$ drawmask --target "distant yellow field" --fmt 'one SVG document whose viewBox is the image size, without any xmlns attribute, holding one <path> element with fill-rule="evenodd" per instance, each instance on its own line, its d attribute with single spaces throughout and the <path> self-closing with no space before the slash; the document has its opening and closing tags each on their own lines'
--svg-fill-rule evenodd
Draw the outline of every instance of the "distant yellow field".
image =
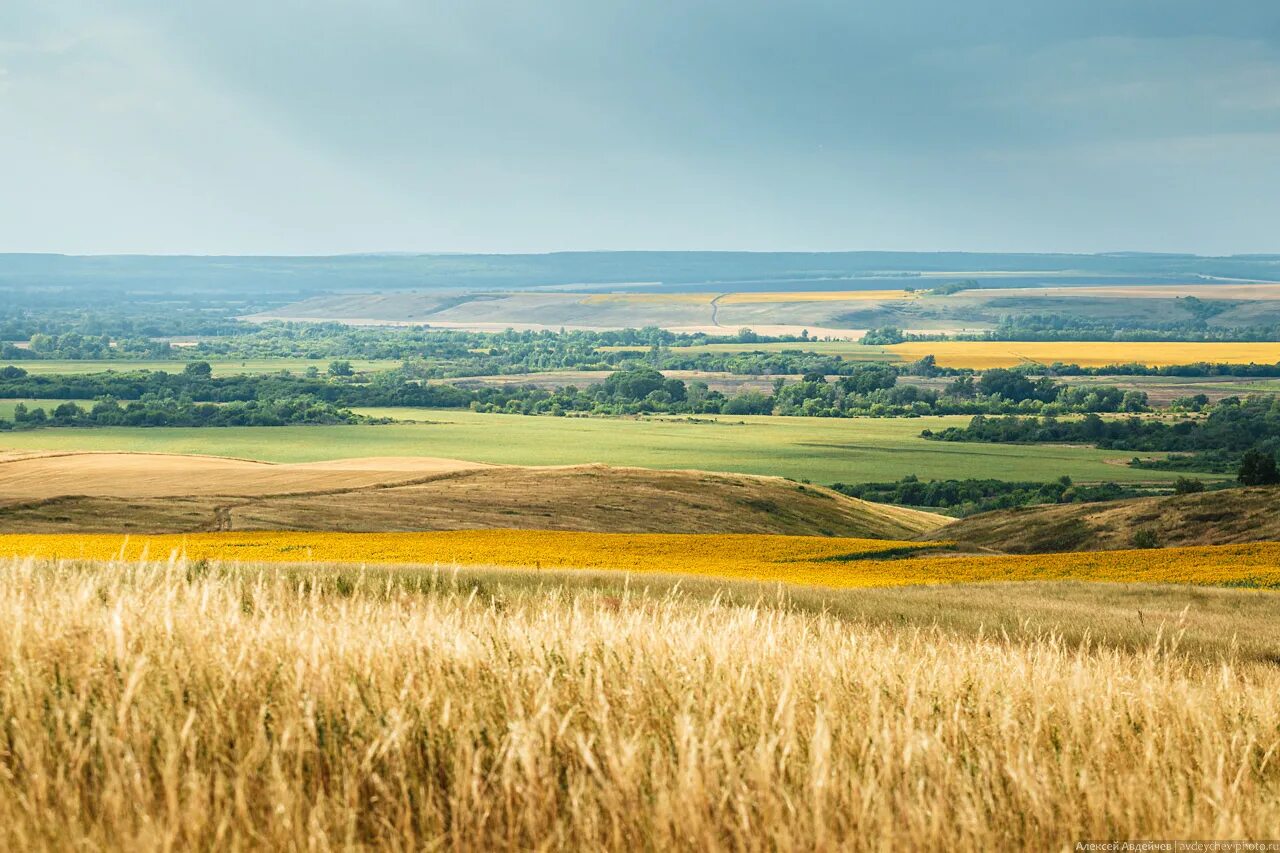
<svg viewBox="0 0 1280 853">
<path fill-rule="evenodd" d="M 793 292 L 741 292 L 725 294 L 719 301 L 721 305 L 742 304 L 849 301 L 874 300 L 897 300 L 913 298 L 918 295 L 904 290 L 867 290 L 863 291 L 815 291 Z"/>
<path fill-rule="evenodd" d="M 1246 363 L 1280 363 L 1280 343 L 1156 342 L 1021 342 L 943 341 L 939 342 L 910 342 L 884 347 L 885 351 L 911 362 L 927 355 L 934 355 L 939 366 L 981 369 L 1013 366 L 1026 363 L 1051 364 L 1056 362 L 1089 366 L 1136 363 L 1151 366 L 1159 366 L 1200 362 L 1248 364 Z"/>
<path fill-rule="evenodd" d="M 1242 586 L 1280 588 L 1280 543 L 1020 556 L 929 556 L 924 549 L 946 547 L 946 543 L 919 543 L 845 538 L 741 535 L 608 534 L 549 531 L 473 530 L 423 533 L 349 533 L 259 532 L 129 537 L 114 535 L 0 535 L 0 556 L 76 559 L 164 559 L 176 552 L 191 558 L 241 562 L 319 562 L 405 564 L 486 565 L 524 568 L 617 570 L 637 573 L 658 572 L 844 588 L 994 581 L 1072 580 Z M 920 548 L 923 556 L 878 560 L 876 556 Z"/>
</svg>

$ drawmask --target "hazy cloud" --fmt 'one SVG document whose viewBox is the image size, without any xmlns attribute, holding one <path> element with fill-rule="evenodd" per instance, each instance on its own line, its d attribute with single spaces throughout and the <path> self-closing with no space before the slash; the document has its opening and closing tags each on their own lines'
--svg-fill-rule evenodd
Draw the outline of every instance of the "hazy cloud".
<svg viewBox="0 0 1280 853">
<path fill-rule="evenodd" d="M 1087 0 L 836 2 L 720 2 L 305 0 L 203 2 L 11 0 L 0 9 L 0 174 L 0 249 L 107 251 L 324 252 L 389 249 L 528 250 L 570 248 L 900 248 L 1245 251 L 1276 250 L 1273 225 L 1280 214 L 1280 5 L 1260 0 Z"/>
</svg>

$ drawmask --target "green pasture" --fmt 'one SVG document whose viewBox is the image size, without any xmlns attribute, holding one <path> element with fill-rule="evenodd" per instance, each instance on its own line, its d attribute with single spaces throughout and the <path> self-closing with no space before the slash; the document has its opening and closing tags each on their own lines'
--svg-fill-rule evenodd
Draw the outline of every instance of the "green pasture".
<svg viewBox="0 0 1280 853">
<path fill-rule="evenodd" d="M 698 469 L 785 476 L 817 483 L 883 481 L 914 474 L 924 479 L 973 477 L 1046 481 L 1066 474 L 1079 481 L 1171 481 L 1177 474 L 1132 469 L 1116 461 L 1132 454 L 1072 446 L 1002 445 L 930 442 L 919 437 L 920 431 L 967 423 L 968 417 L 936 417 L 905 419 L 838 419 L 724 416 L 695 422 L 680 418 L 646 419 L 532 417 L 475 413 L 463 410 L 363 409 L 366 414 L 419 421 L 382 425 L 201 428 L 140 428 L 48 429 L 0 433 L 0 449 L 95 450 L 199 453 L 282 462 L 300 462 L 365 456 L 430 456 L 509 464 L 556 465 L 595 463 L 663 469 Z"/>
</svg>

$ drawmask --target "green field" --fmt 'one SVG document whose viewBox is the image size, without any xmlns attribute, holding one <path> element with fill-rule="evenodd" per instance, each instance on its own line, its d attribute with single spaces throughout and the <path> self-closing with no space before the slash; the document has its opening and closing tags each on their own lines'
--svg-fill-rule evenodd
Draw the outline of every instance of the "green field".
<svg viewBox="0 0 1280 853">
<path fill-rule="evenodd" d="M 25 404 L 29 409 L 42 408 L 48 413 L 61 404 L 67 402 L 73 402 L 87 408 L 93 405 L 93 401 L 83 400 L 48 399 L 37 399 L 27 398 L 25 399 L 0 399 L 0 419 L 12 420 L 15 408 L 20 403 Z"/>
<path fill-rule="evenodd" d="M 364 409 L 366 414 L 430 421 L 372 426 L 48 429 L 0 434 L 0 448 L 19 449 L 144 451 L 209 454 L 283 462 L 300 462 L 363 456 L 431 456 L 510 464 L 555 465 L 597 463 L 665 469 L 698 469 L 784 476 L 821 483 L 892 480 L 911 473 L 927 479 L 984 477 L 1012 480 L 1048 480 L 1067 474 L 1080 481 L 1171 481 L 1177 474 L 1133 469 L 1108 461 L 1133 454 L 1063 446 L 996 445 L 929 442 L 919 437 L 920 430 L 967 424 L 967 416 L 906 419 L 838 419 L 726 416 L 710 421 L 532 417 L 474 413 L 462 410 Z"/>
<path fill-rule="evenodd" d="M 174 373 L 181 372 L 189 362 L 181 360 L 37 360 L 12 362 L 30 374 L 81 374 L 109 371 L 124 372 L 147 370 Z M 266 374 L 284 371 L 300 373 L 313 366 L 325 372 L 332 359 L 319 359 L 278 358 L 274 359 L 224 360 L 206 359 L 213 369 L 214 375 Z M 398 368 L 402 362 L 391 360 L 367 360 L 349 359 L 353 369 L 359 372 L 386 370 Z"/>
</svg>

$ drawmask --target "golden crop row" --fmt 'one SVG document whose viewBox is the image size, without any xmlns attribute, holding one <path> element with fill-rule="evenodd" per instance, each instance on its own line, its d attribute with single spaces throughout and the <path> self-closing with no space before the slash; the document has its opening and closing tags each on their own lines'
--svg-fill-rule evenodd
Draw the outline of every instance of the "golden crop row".
<svg viewBox="0 0 1280 853">
<path fill-rule="evenodd" d="M 1202 362 L 1243 364 L 1280 362 L 1280 343 L 1225 342 L 1024 342 L 943 341 L 939 342 L 910 342 L 883 347 L 885 351 L 909 362 L 932 354 L 939 365 L 946 367 L 984 369 L 1034 363 L 1049 365 L 1056 362 L 1086 366 L 1138 363 L 1150 366 L 1159 366 Z"/>
<path fill-rule="evenodd" d="M 587 569 L 669 573 L 843 588 L 993 581 L 1076 580 L 1280 587 L 1280 543 L 1018 556 L 951 556 L 926 553 L 945 544 L 840 538 L 730 534 L 614 534 L 558 531 L 473 530 L 417 533 L 254 532 L 151 536 L 87 535 L 0 535 L 0 555 L 71 559 L 164 559 L 176 552 L 193 559 L 245 562 L 296 562 L 476 565 L 553 569 Z M 915 556 L 888 560 L 910 549 Z"/>
</svg>

